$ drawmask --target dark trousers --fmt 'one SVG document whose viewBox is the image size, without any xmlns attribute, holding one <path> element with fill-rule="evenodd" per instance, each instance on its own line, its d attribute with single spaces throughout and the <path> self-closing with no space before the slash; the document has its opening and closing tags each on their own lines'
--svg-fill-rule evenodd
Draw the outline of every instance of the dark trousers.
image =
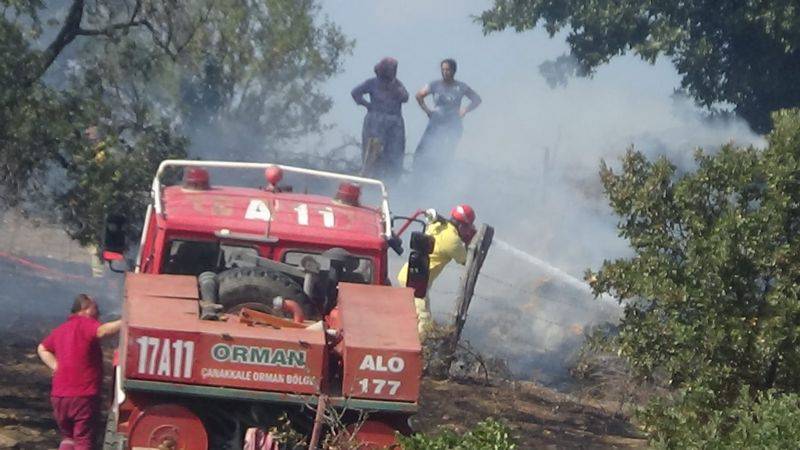
<svg viewBox="0 0 800 450">
<path fill-rule="evenodd" d="M 94 448 L 94 440 L 98 429 L 100 406 L 100 399 L 98 395 L 89 397 L 51 397 L 51 403 L 53 408 L 54 416 L 63 439 L 59 450 L 73 449 L 78 450 L 90 450 Z"/>
<path fill-rule="evenodd" d="M 394 182 L 403 171 L 403 160 L 405 152 L 405 128 L 402 116 L 398 115 L 375 112 L 368 112 L 365 118 L 362 130 L 363 159 L 365 164 L 362 170 L 362 176 L 378 178 L 385 182 L 390 183 Z M 378 140 L 381 153 L 373 161 L 367 161 L 367 155 L 370 144 L 374 140 Z"/>
<path fill-rule="evenodd" d="M 429 121 L 414 154 L 414 172 L 425 174 L 440 174 L 443 169 L 447 168 L 454 158 L 456 148 L 461 138 L 463 131 L 462 121 L 458 116 L 450 117 L 444 117 L 433 115 Z"/>
</svg>

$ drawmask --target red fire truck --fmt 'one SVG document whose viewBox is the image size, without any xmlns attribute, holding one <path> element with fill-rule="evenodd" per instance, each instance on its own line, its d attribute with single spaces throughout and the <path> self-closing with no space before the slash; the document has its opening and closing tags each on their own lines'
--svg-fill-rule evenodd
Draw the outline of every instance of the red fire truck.
<svg viewBox="0 0 800 450">
<path fill-rule="evenodd" d="M 424 293 L 427 282 L 427 257 L 432 243 L 421 233 L 412 233 L 409 287 L 391 286 L 388 277 L 388 249 L 402 250 L 402 244 L 393 232 L 387 189 L 377 180 L 273 164 L 170 160 L 162 162 L 156 175 L 133 270 L 126 274 L 123 308 L 123 325 L 115 368 L 114 394 L 106 435 L 106 448 L 234 449 L 243 447 L 246 437 L 266 437 L 271 443 L 266 448 L 283 448 L 278 436 L 269 432 L 282 421 L 289 421 L 293 430 L 308 437 L 307 444 L 317 446 L 332 428 L 325 414 L 335 414 L 342 427 L 354 433 L 359 442 L 381 448 L 394 442 L 395 432 L 408 432 L 408 417 L 416 412 L 422 366 L 413 297 Z M 104 259 L 118 265 L 124 249 L 124 217 L 114 216 L 107 221 Z M 306 191 L 332 183 L 331 191 L 314 194 Z M 260 183 L 240 186 L 255 175 Z M 302 192 L 287 181 L 308 185 Z M 215 179 L 235 181 L 216 184 Z"/>
</svg>

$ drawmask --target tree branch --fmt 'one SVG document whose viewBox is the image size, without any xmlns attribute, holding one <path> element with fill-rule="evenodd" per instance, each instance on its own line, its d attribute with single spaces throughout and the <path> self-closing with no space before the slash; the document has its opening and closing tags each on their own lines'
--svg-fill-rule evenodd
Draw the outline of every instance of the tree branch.
<svg viewBox="0 0 800 450">
<path fill-rule="evenodd" d="M 169 47 L 169 39 L 165 42 L 161 40 L 158 36 L 159 34 L 155 28 L 149 21 L 145 20 L 142 25 L 146 27 L 151 33 L 154 43 L 160 48 L 169 56 L 174 60 L 176 59 L 177 55 L 174 54 Z"/>
<path fill-rule="evenodd" d="M 73 0 L 64 22 L 56 37 L 42 54 L 42 61 L 37 69 L 26 81 L 24 85 L 28 87 L 41 78 L 65 47 L 71 43 L 78 34 L 83 15 L 84 4 L 84 0 Z"/>
<path fill-rule="evenodd" d="M 182 45 L 178 46 L 176 52 L 176 56 L 182 52 L 189 44 L 194 38 L 198 30 L 202 25 L 206 23 L 211 13 L 213 6 L 210 2 L 205 12 L 202 16 L 201 20 L 197 21 L 189 34 L 189 35 Z"/>
<path fill-rule="evenodd" d="M 137 0 L 132 14 L 129 23 L 133 23 L 139 12 L 141 8 L 141 0 Z"/>
<path fill-rule="evenodd" d="M 113 24 L 101 29 L 85 29 L 81 28 L 85 0 L 73 0 L 63 24 L 56 37 L 44 51 L 41 56 L 41 62 L 36 71 L 25 81 L 24 86 L 29 87 L 35 82 L 40 79 L 64 49 L 78 36 L 95 36 L 100 35 L 111 36 L 114 31 L 148 24 L 146 20 L 135 20 L 141 9 L 141 0 L 137 0 L 132 14 L 129 20 L 124 23 Z M 152 27 L 149 27 L 153 31 Z"/>
<path fill-rule="evenodd" d="M 114 31 L 145 25 L 146 20 L 140 20 L 138 21 L 133 20 L 123 23 L 113 24 L 101 29 L 87 29 L 79 28 L 76 33 L 76 35 L 91 36 L 103 35 L 107 36 L 111 36 Z"/>
<path fill-rule="evenodd" d="M 119 23 L 110 25 L 101 29 L 87 29 L 79 28 L 77 35 L 93 36 L 100 35 L 111 36 L 114 31 L 145 25 L 146 19 L 140 20 L 136 20 L 141 8 L 141 0 L 137 0 L 133 10 L 127 22 Z"/>
<path fill-rule="evenodd" d="M 53 154 L 54 160 L 56 160 L 61 167 L 65 169 L 69 169 L 71 166 L 69 162 L 62 154 L 57 151 L 53 152 Z"/>
</svg>

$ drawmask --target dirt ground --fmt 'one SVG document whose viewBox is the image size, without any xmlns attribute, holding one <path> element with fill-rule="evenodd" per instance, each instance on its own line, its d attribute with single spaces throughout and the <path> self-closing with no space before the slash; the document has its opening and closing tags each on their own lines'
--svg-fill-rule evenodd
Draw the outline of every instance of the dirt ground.
<svg viewBox="0 0 800 450">
<path fill-rule="evenodd" d="M 597 449 L 620 448 L 646 448 L 646 442 L 638 434 L 625 416 L 614 412 L 616 405 L 587 401 L 557 392 L 532 382 L 501 382 L 494 386 L 483 386 L 465 382 L 424 380 L 420 412 L 412 421 L 416 430 L 423 432 L 434 432 L 439 427 L 447 427 L 460 432 L 491 416 L 509 424 L 519 449 Z"/>
<path fill-rule="evenodd" d="M 43 333 L 30 327 L 21 326 L 16 330 L 5 330 L 0 334 L 3 344 L 0 348 L 0 357 L 4 363 L 0 367 L 0 448 L 41 449 L 57 448 L 59 440 L 55 425 L 53 421 L 49 401 L 49 371 L 39 361 L 35 351 L 37 340 Z"/>
</svg>

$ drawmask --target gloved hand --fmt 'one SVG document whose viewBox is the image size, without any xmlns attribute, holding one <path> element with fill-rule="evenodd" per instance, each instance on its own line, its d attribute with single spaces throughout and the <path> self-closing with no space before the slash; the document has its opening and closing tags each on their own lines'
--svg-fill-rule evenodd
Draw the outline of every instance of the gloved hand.
<svg viewBox="0 0 800 450">
<path fill-rule="evenodd" d="M 438 217 L 438 215 L 437 211 L 433 208 L 430 208 L 425 211 L 425 216 L 426 220 L 428 223 L 432 223 L 436 221 Z"/>
</svg>

